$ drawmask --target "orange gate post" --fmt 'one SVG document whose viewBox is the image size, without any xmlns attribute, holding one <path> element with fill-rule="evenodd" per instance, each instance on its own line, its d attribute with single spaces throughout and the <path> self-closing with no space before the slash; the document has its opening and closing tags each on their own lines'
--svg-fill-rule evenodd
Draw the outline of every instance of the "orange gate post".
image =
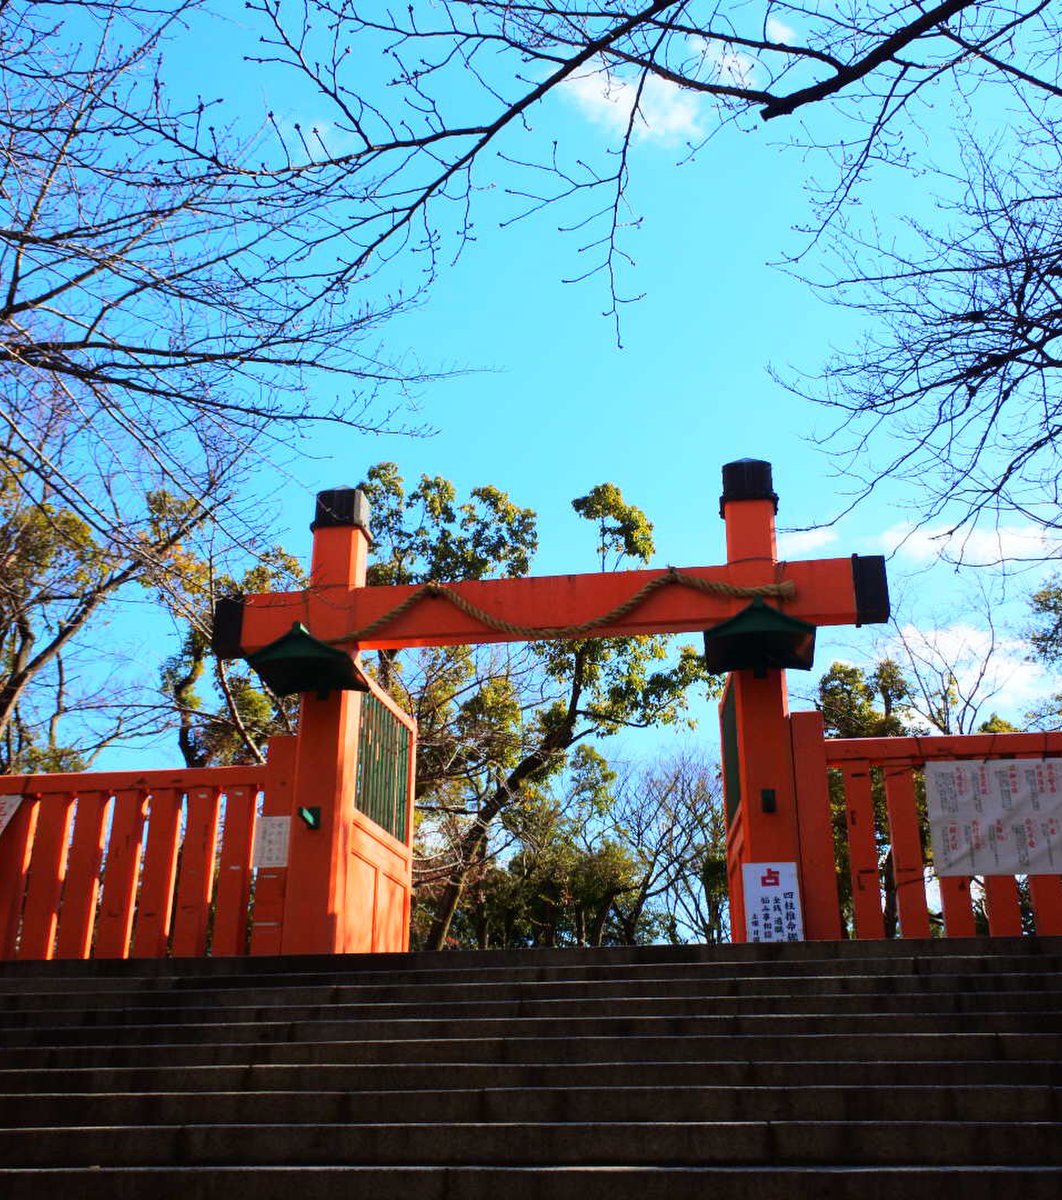
<svg viewBox="0 0 1062 1200">
<path fill-rule="evenodd" d="M 725 787 L 730 818 L 728 845 L 732 939 L 746 939 L 746 908 L 742 867 L 749 863 L 794 863 L 796 868 L 807 940 L 839 939 L 841 930 L 821 728 L 794 722 L 789 716 L 785 665 L 811 666 L 815 620 L 803 615 L 820 607 L 834 615 L 830 623 L 864 623 L 885 621 L 889 614 L 883 559 L 852 556 L 850 573 L 831 571 L 835 559 L 800 565 L 823 568 L 797 590 L 803 621 L 784 611 L 789 601 L 779 597 L 774 614 L 765 612 L 741 648 L 736 633 L 719 659 L 732 669 L 721 705 Z M 778 561 L 775 522 L 778 503 L 769 462 L 747 459 L 724 465 L 720 513 L 726 524 L 727 562 L 733 582 L 753 587 L 792 577 L 792 565 Z M 740 622 L 734 619 L 706 637 L 718 638 Z M 732 613 L 748 605 L 745 599 L 732 600 Z"/>
<path fill-rule="evenodd" d="M 334 689 L 322 694 L 304 693 L 301 699 L 293 783 L 293 808 L 281 949 L 282 954 L 333 953 L 347 951 L 356 932 L 345 924 L 351 907 L 346 903 L 354 821 L 358 738 L 361 698 L 357 692 Z M 370 537 L 367 527 L 356 519 L 349 488 L 319 494 L 314 522 L 307 626 L 318 639 L 326 640 L 346 633 L 345 611 L 331 602 L 334 592 L 344 593 L 365 584 Z"/>
</svg>

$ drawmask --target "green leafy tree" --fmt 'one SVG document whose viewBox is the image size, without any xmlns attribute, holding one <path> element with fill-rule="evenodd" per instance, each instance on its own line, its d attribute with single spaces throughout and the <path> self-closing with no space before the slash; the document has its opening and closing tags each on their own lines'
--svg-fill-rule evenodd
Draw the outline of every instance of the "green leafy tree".
<svg viewBox="0 0 1062 1200">
<path fill-rule="evenodd" d="M 827 735 L 844 738 L 900 736 L 908 731 L 901 706 L 910 697 L 910 686 L 898 665 L 892 659 L 884 659 L 868 675 L 862 668 L 838 662 L 833 663 L 820 681 L 818 705 L 822 713 Z"/>
<path fill-rule="evenodd" d="M 115 540 L 103 535 L 29 471 L 16 453 L 0 449 L 0 767 L 4 772 L 83 769 L 106 744 L 158 724 L 158 710 L 133 688 L 110 688 L 107 673 L 94 668 L 87 651 L 109 601 L 136 584 L 147 586 L 178 568 L 186 543 L 207 520 L 203 506 L 159 490 L 142 497 L 140 519 Z"/>
<path fill-rule="evenodd" d="M 178 744 L 186 766 L 229 765 L 265 761 L 265 745 L 271 735 L 294 732 L 298 699 L 278 697 L 267 691 L 248 668 L 223 662 L 211 648 L 211 627 L 214 605 L 218 597 L 302 588 L 307 581 L 298 561 L 277 546 L 262 554 L 239 578 L 215 570 L 209 559 L 186 554 L 153 579 L 161 601 L 171 610 L 185 628 L 178 651 L 162 664 L 161 683 L 177 726 Z"/>
<path fill-rule="evenodd" d="M 692 939 L 711 942 L 725 941 L 729 931 L 726 880 L 726 836 L 717 770 L 685 755 L 618 777 L 600 753 L 586 742 L 574 748 L 563 794 L 557 797 L 555 788 L 531 792 L 498 819 L 505 836 L 505 854 L 491 857 L 470 875 L 450 928 L 448 944 L 461 947 L 621 945 Z"/>
<path fill-rule="evenodd" d="M 689 686 L 709 684 L 699 655 L 689 646 L 673 656 L 666 638 L 636 638 L 531 643 L 521 648 L 444 647 L 412 654 L 380 654 L 380 678 L 418 719 L 421 744 L 416 787 L 422 816 L 418 870 L 419 922 L 429 921 L 424 943 L 437 948 L 446 945 L 467 885 L 492 857 L 492 839 L 504 825 L 503 818 L 565 777 L 573 749 L 586 740 L 605 738 L 625 729 L 682 721 Z M 409 492 L 393 464 L 382 464 L 370 471 L 363 486 L 373 505 L 374 557 L 369 580 L 414 583 L 429 579 L 481 578 L 490 573 L 525 574 L 535 545 L 534 516 L 494 488 L 477 488 L 466 502 L 458 504 L 451 484 L 426 476 Z M 653 552 L 650 524 L 613 485 L 605 483 L 575 502 L 575 509 L 597 525 L 599 554 L 615 565 L 629 558 L 646 563 Z"/>
<path fill-rule="evenodd" d="M 896 662 L 885 658 L 869 674 L 862 668 L 835 661 L 820 680 L 818 706 L 822 712 L 826 736 L 849 738 L 904 736 L 911 731 L 906 720 L 909 711 L 903 707 L 911 694 L 910 686 Z M 879 773 L 875 772 L 871 782 L 880 883 L 885 898 L 884 913 L 886 937 L 896 937 L 898 929 L 898 916 L 887 821 L 884 785 Z M 850 859 L 847 831 L 847 811 L 840 772 L 832 772 L 829 784 L 839 894 L 843 919 L 850 928 L 853 922 Z M 923 841 L 926 845 L 924 795 L 920 800 Z"/>
<path fill-rule="evenodd" d="M 1057 669 L 1062 662 L 1062 576 L 1056 575 L 1046 580 L 1030 597 L 1032 623 L 1028 633 L 1034 658 L 1046 666 Z M 1062 727 L 1062 693 L 1055 693 L 1043 699 L 1027 716 L 1029 723 L 1037 729 L 1056 730 Z"/>
</svg>

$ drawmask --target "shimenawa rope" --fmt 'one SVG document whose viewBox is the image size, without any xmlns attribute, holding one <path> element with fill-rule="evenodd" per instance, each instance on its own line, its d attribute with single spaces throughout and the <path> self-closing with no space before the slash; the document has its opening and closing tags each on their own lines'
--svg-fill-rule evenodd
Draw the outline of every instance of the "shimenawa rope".
<svg viewBox="0 0 1062 1200">
<path fill-rule="evenodd" d="M 694 577 L 669 566 L 663 574 L 645 584 L 628 599 L 608 612 L 580 624 L 563 626 L 541 626 L 519 625 L 487 612 L 470 602 L 450 586 L 434 581 L 425 582 L 398 605 L 369 624 L 344 636 L 331 640 L 330 645 L 362 641 L 428 598 L 446 599 L 463 613 L 493 630 L 528 640 L 578 638 L 628 615 L 656 591 L 665 586 L 676 585 L 687 587 L 707 594 L 741 598 L 776 597 L 782 599 L 792 598 L 797 592 L 793 581 L 750 586 L 742 586 Z"/>
</svg>

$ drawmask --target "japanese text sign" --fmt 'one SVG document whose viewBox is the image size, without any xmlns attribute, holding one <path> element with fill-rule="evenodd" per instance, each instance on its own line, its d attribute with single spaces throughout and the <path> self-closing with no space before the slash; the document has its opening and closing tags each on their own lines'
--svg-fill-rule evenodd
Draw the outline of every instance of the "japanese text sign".
<svg viewBox="0 0 1062 1200">
<path fill-rule="evenodd" d="M 936 875 L 940 876 L 1032 874 L 1058 874 L 1062 869 L 1062 759 L 968 761 L 927 762 L 925 769 L 927 804 Z"/>
<path fill-rule="evenodd" d="M 752 863 L 743 865 L 743 878 L 746 921 L 746 938 L 750 942 L 804 941 L 803 918 L 795 862 L 777 863 Z"/>
</svg>

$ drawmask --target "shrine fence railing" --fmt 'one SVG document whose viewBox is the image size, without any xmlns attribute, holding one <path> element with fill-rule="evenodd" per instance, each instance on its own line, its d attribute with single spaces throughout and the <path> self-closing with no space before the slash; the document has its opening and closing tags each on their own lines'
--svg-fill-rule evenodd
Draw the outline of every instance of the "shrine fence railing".
<svg viewBox="0 0 1062 1200">
<path fill-rule="evenodd" d="M 195 769 L 0 776 L 0 960 L 230 956 L 304 952 L 298 923 L 286 919 L 286 903 L 301 887 L 298 856 L 288 863 L 288 841 L 305 833 L 293 808 L 292 783 L 297 737 L 271 738 L 267 764 Z M 408 943 L 410 848 L 415 747 L 415 723 L 375 686 L 365 699 L 351 853 L 368 896 L 359 900 L 358 949 L 397 949 Z"/>
<path fill-rule="evenodd" d="M 923 775 L 927 762 L 1062 758 L 1062 732 L 852 739 L 823 739 L 820 713 L 797 713 L 792 718 L 799 777 L 807 779 L 817 766 L 828 774 L 836 862 L 847 869 L 849 888 L 848 934 L 856 938 L 970 936 L 986 932 L 993 936 L 1062 935 L 1062 874 L 937 876 L 927 829 Z"/>
</svg>

